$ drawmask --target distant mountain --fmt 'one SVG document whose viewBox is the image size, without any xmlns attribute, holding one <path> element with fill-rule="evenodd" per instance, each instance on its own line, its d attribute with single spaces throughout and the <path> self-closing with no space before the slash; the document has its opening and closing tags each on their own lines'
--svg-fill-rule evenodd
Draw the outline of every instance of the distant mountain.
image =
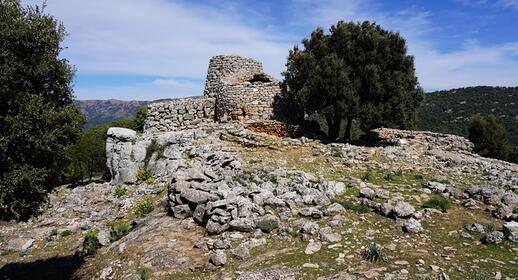
<svg viewBox="0 0 518 280">
<path fill-rule="evenodd" d="M 126 101 L 111 99 L 107 100 L 81 100 L 75 101 L 81 110 L 87 117 L 87 122 L 84 128 L 87 129 L 96 125 L 110 122 L 117 119 L 128 118 L 133 118 L 140 106 L 146 105 L 154 101 Z"/>
<path fill-rule="evenodd" d="M 471 117 L 478 113 L 486 115 L 491 114 L 495 115 L 506 127 L 510 138 L 514 143 L 518 143 L 518 87 L 497 87 L 479 86 L 447 90 L 449 91 L 438 91 L 426 94 L 424 104 L 420 111 L 420 129 L 467 136 L 468 132 L 468 124 Z"/>
</svg>

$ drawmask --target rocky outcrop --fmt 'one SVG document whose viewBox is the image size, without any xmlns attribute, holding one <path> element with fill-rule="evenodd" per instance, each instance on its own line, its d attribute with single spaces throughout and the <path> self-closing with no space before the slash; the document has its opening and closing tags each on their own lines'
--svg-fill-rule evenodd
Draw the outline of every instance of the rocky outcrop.
<svg viewBox="0 0 518 280">
<path fill-rule="evenodd" d="M 471 151 L 474 146 L 470 141 L 463 137 L 449 134 L 444 134 L 425 131 L 415 131 L 384 128 L 378 128 L 368 132 L 367 138 L 371 141 L 385 145 L 397 145 L 420 144 L 432 145 L 435 147 L 440 147 L 450 149 L 466 151 Z"/>
</svg>

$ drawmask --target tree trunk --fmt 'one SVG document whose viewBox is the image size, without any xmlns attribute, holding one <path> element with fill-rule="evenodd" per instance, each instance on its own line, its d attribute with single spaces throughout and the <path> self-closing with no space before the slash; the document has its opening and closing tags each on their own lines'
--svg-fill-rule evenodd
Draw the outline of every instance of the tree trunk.
<svg viewBox="0 0 518 280">
<path fill-rule="evenodd" d="M 328 136 L 331 141 L 336 141 L 336 140 L 339 136 L 339 132 L 342 119 L 340 118 L 335 117 L 334 119 L 332 118 L 327 118 L 328 130 Z"/>
<path fill-rule="evenodd" d="M 345 132 L 344 137 L 344 143 L 349 143 L 351 140 L 351 129 L 352 125 L 353 117 L 348 117 L 347 119 L 347 123 Z"/>
</svg>

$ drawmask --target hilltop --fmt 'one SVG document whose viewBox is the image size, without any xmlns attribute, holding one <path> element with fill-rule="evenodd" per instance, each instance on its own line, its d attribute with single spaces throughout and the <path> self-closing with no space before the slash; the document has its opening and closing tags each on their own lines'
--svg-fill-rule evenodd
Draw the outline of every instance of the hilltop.
<svg viewBox="0 0 518 280">
<path fill-rule="evenodd" d="M 419 129 L 454 134 L 463 136 L 467 136 L 468 126 L 469 121 L 472 116 L 478 113 L 485 115 L 492 114 L 496 116 L 505 126 L 512 142 L 518 143 L 518 87 L 497 87 L 479 86 L 432 92 L 425 95 L 425 100 L 419 114 Z"/>
</svg>

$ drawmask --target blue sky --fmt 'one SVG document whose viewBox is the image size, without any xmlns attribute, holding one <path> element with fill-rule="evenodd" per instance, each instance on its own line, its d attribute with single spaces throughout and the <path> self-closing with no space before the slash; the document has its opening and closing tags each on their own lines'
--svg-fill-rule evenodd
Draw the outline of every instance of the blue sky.
<svg viewBox="0 0 518 280">
<path fill-rule="evenodd" d="M 75 65 L 77 72 L 74 88 L 77 99 L 100 99 L 147 100 L 202 95 L 209 57 L 219 54 L 236 54 L 261 60 L 267 72 L 281 79 L 288 51 L 318 26 L 328 29 L 339 20 L 352 21 L 373 20 L 388 29 L 400 32 L 407 40 L 410 54 L 415 56 L 418 79 L 425 90 L 446 89 L 466 86 L 485 85 L 518 86 L 518 0 L 467 0 L 435 1 L 402 0 L 398 1 L 336 0 L 225 1 L 217 0 L 194 1 L 152 0 L 47 0 L 46 11 L 62 21 L 70 34 L 64 43 L 67 48 L 62 55 Z M 21 0 L 25 4 L 41 4 L 43 0 Z"/>
</svg>

